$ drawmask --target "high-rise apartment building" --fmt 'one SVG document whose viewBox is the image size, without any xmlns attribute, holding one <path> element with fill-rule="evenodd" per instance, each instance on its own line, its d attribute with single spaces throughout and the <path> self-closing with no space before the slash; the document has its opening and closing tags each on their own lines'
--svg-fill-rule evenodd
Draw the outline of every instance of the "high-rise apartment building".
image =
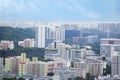
<svg viewBox="0 0 120 80">
<path fill-rule="evenodd" d="M 45 25 L 41 25 L 37 27 L 36 28 L 36 47 L 43 48 L 47 47 L 49 44 L 56 40 L 63 41 L 65 40 L 65 29 L 64 28 L 60 26 L 55 26 Z"/>
<path fill-rule="evenodd" d="M 55 26 L 55 40 L 64 41 L 65 39 L 65 31 L 64 27 L 60 26 Z"/>
<path fill-rule="evenodd" d="M 27 69 L 26 62 L 20 62 L 19 64 L 19 68 L 18 72 L 20 76 L 27 73 L 26 70 Z"/>
<path fill-rule="evenodd" d="M 31 74 L 35 76 L 47 76 L 48 69 L 47 68 L 47 64 L 44 62 L 36 61 L 38 62 L 31 62 L 26 64 L 27 68 L 26 66 L 26 74 Z M 23 73 L 23 75 L 24 75 L 24 74 Z"/>
<path fill-rule="evenodd" d="M 3 70 L 4 72 L 3 65 L 3 58 L 0 57 L 0 80 L 4 79 L 3 78 Z"/>
<path fill-rule="evenodd" d="M 14 74 L 17 74 L 18 72 L 18 66 L 21 59 L 20 56 L 14 56 L 12 57 L 6 57 L 5 60 L 5 72 L 10 72 Z"/>
<path fill-rule="evenodd" d="M 26 48 L 34 47 L 35 42 L 34 39 L 33 39 L 28 38 L 24 39 L 23 43 L 23 47 Z"/>
<path fill-rule="evenodd" d="M 45 48 L 45 26 L 44 26 L 40 25 L 42 26 L 36 27 L 36 47 L 41 48 Z"/>
<path fill-rule="evenodd" d="M 21 62 L 26 62 L 26 53 L 21 53 Z"/>
<path fill-rule="evenodd" d="M 116 34 L 120 33 L 120 23 L 118 22 L 102 22 L 98 23 L 98 30 L 103 32 L 112 33 L 118 33 Z"/>
<path fill-rule="evenodd" d="M 38 57 L 32 57 L 32 62 L 37 62 L 38 61 Z"/>
<path fill-rule="evenodd" d="M 112 63 L 111 61 L 112 65 L 112 66 L 111 70 L 113 78 L 115 76 L 116 76 L 120 77 L 120 52 L 114 52 L 114 54 L 112 58 Z"/>
<path fill-rule="evenodd" d="M 21 62 L 19 64 L 19 74 L 22 75 L 30 74 L 34 76 L 47 76 L 48 73 L 53 72 L 53 69 L 56 68 L 61 68 L 66 67 L 66 62 L 64 61 L 54 61 L 46 62 L 39 61 L 35 62 L 29 62 L 31 63 Z"/>
<path fill-rule="evenodd" d="M 10 49 L 10 50 L 14 49 L 14 42 L 12 41 L 6 40 L 2 40 L 0 43 L 0 48 L 1 50 L 5 50 Z"/>
<path fill-rule="evenodd" d="M 111 56 L 115 53 L 112 52 L 116 51 L 120 51 L 120 39 L 114 38 L 104 38 L 100 40 L 100 53 L 101 55 L 105 55 L 107 57 L 113 57 Z"/>
<path fill-rule="evenodd" d="M 106 65 L 104 61 L 102 61 L 91 59 L 87 59 L 84 61 L 78 62 L 74 62 L 74 68 L 79 68 L 87 71 L 86 72 L 86 73 L 90 73 L 91 75 L 98 76 L 103 74 L 103 69 L 106 68 Z"/>
</svg>

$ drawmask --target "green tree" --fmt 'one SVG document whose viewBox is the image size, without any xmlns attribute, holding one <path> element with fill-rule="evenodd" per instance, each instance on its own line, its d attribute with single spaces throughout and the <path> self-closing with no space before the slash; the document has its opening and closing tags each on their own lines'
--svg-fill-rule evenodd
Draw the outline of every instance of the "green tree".
<svg viewBox="0 0 120 80">
<path fill-rule="evenodd" d="M 3 78 L 3 80 L 17 80 L 17 78 Z"/>
<path fill-rule="evenodd" d="M 44 58 L 44 51 L 46 51 L 42 48 L 29 48 L 18 47 L 18 48 L 13 49 L 15 50 L 9 50 L 9 49 L 5 51 L 6 50 L 0 50 L 0 57 L 14 56 L 20 56 L 21 54 L 21 53 L 25 52 L 27 56 L 27 57 L 32 58 L 33 56 L 37 56 L 39 60 L 43 60 Z M 29 54 L 30 54 L 30 55 L 29 56 Z"/>
<path fill-rule="evenodd" d="M 0 33 L 1 37 L 0 35 L 0 40 L 12 40 L 17 41 L 22 40 L 26 38 L 35 38 L 35 28 L 17 28 L 19 27 L 15 28 L 8 26 L 9 27 L 0 26 Z M 18 34 L 19 34 L 19 35 L 18 36 Z"/>
<path fill-rule="evenodd" d="M 12 79 L 17 80 L 17 78 L 15 77 Z"/>
<path fill-rule="evenodd" d="M 103 75 L 107 75 L 106 68 L 104 68 L 103 71 Z"/>
<path fill-rule="evenodd" d="M 102 57 L 102 60 L 105 61 L 106 61 L 106 57 Z"/>
<path fill-rule="evenodd" d="M 85 80 L 81 77 L 78 76 L 74 79 L 77 80 Z"/>
<path fill-rule="evenodd" d="M 71 67 L 74 67 L 74 62 L 71 62 Z"/>
<path fill-rule="evenodd" d="M 8 78 L 3 78 L 3 80 L 8 80 Z"/>
<path fill-rule="evenodd" d="M 86 76 L 86 80 L 94 80 L 94 76 L 93 76 L 89 73 L 87 73 Z"/>
<path fill-rule="evenodd" d="M 72 78 L 67 79 L 70 80 L 72 80 Z"/>
<path fill-rule="evenodd" d="M 111 66 L 109 65 L 107 65 L 106 70 L 106 74 L 111 74 Z"/>
<path fill-rule="evenodd" d="M 25 80 L 25 79 L 21 77 L 22 78 L 17 79 L 20 80 Z"/>
</svg>

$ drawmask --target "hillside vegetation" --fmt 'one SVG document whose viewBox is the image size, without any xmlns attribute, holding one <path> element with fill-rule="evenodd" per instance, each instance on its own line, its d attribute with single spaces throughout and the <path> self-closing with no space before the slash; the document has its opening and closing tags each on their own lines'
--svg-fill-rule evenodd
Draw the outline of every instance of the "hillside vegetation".
<svg viewBox="0 0 120 80">
<path fill-rule="evenodd" d="M 0 40 L 10 40 L 14 41 L 15 45 L 15 46 L 14 50 L 9 50 L 3 51 L 5 50 L 0 50 L 0 57 L 13 56 L 18 56 L 22 53 L 25 52 L 27 55 L 27 57 L 32 58 L 30 57 L 37 56 L 39 60 L 42 60 L 44 57 L 44 49 L 42 48 L 25 48 L 18 46 L 18 41 L 20 41 L 26 38 L 35 38 L 35 28 L 21 28 L 15 27 L 17 28 L 2 26 L 0 26 Z"/>
</svg>

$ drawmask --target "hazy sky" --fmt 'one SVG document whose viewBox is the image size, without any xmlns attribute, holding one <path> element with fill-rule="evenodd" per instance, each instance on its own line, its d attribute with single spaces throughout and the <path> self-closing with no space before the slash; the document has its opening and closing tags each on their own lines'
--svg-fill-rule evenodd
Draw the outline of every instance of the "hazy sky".
<svg viewBox="0 0 120 80">
<path fill-rule="evenodd" d="M 0 0 L 0 20 L 5 20 L 10 21 L 8 20 L 25 21 L 120 21 L 120 0 Z"/>
</svg>

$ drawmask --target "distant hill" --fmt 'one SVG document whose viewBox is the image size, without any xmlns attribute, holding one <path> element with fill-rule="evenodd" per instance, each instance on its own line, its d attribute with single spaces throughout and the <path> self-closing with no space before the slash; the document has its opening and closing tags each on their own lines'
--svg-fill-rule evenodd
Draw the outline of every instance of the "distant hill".
<svg viewBox="0 0 120 80">
<path fill-rule="evenodd" d="M 65 38 L 71 38 L 76 37 L 80 37 L 80 31 L 78 30 L 66 30 L 65 33 Z"/>
<path fill-rule="evenodd" d="M 0 40 L 10 40 L 17 41 L 22 40 L 26 38 L 35 38 L 35 29 L 33 28 L 20 28 L 16 27 L 16 28 L 11 27 L 7 26 L 9 27 L 4 26 L 0 26 Z"/>
</svg>

